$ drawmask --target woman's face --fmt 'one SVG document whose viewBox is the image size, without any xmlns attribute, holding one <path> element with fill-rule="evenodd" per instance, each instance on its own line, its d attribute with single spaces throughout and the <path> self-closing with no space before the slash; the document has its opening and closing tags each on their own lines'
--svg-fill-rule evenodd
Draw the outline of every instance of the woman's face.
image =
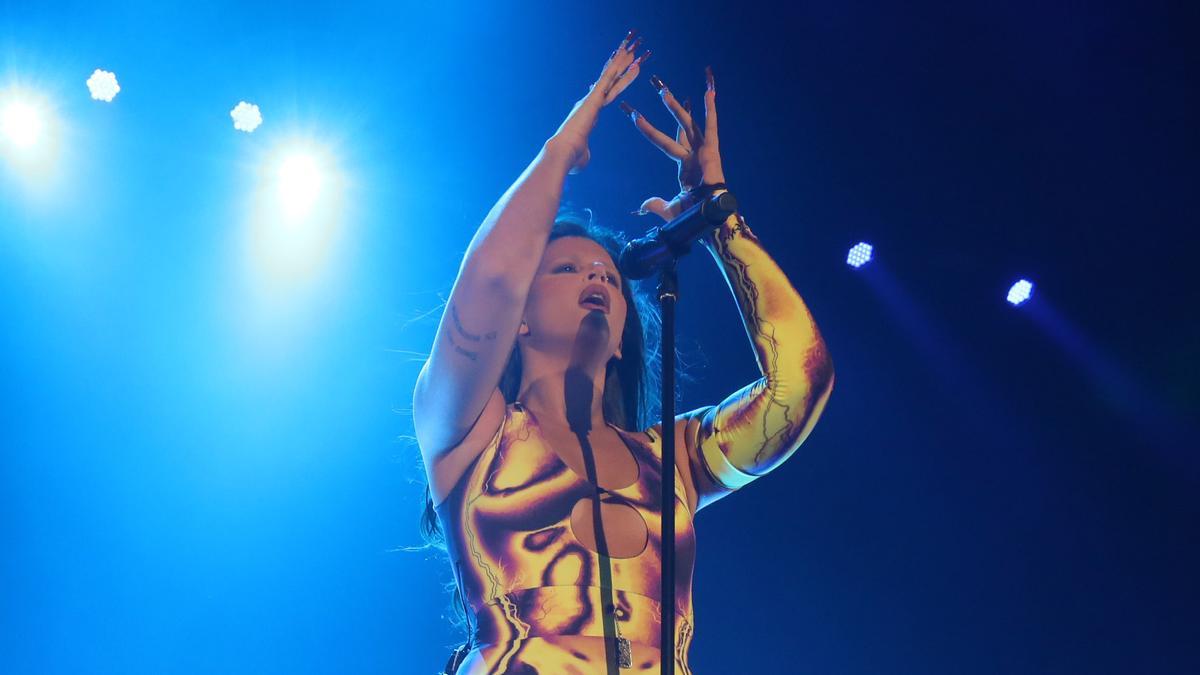
<svg viewBox="0 0 1200 675">
<path fill-rule="evenodd" d="M 585 237 L 569 236 L 555 239 L 547 245 L 530 289 L 525 314 L 528 334 L 523 334 L 526 339 L 537 340 L 548 346 L 554 343 L 572 345 L 574 354 L 580 345 L 597 344 L 591 340 L 600 340 L 601 344 L 588 349 L 588 358 L 605 364 L 614 353 L 618 356 L 628 308 L 622 289 L 622 280 L 610 255 L 602 246 Z"/>
</svg>

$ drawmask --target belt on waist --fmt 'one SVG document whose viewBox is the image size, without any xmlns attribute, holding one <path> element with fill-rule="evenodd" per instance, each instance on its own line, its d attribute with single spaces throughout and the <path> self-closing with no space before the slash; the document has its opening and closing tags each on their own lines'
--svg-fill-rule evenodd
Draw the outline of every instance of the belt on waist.
<svg viewBox="0 0 1200 675">
<path fill-rule="evenodd" d="M 476 612 L 475 644 L 489 644 L 533 637 L 572 636 L 605 637 L 602 609 L 608 595 L 597 586 L 545 586 L 512 591 L 494 598 Z M 661 644 L 661 601 L 632 591 L 613 590 L 611 596 L 615 604 L 616 627 L 622 637 L 628 640 L 656 647 Z M 692 631 L 692 615 L 681 608 L 676 611 L 675 626 L 676 644 L 690 639 Z"/>
</svg>

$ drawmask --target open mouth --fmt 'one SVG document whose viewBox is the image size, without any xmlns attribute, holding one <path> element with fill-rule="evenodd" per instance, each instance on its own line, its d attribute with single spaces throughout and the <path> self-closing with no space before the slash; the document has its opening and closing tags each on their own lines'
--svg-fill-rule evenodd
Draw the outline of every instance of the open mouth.
<svg viewBox="0 0 1200 675">
<path fill-rule="evenodd" d="M 606 314 L 609 312 L 611 303 L 608 291 L 605 287 L 598 284 L 593 284 L 586 287 L 580 296 L 579 305 L 590 309 L 602 311 Z"/>
</svg>

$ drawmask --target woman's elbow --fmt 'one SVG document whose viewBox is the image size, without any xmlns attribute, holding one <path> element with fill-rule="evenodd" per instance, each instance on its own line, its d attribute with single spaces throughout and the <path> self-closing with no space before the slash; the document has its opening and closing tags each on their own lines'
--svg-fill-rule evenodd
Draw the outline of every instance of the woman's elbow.
<svg viewBox="0 0 1200 675">
<path fill-rule="evenodd" d="M 812 391 L 819 393 L 823 396 L 827 396 L 832 389 L 835 378 L 834 366 L 830 355 L 823 342 L 818 342 L 812 349 L 807 352 L 803 365 L 803 371 Z"/>
</svg>

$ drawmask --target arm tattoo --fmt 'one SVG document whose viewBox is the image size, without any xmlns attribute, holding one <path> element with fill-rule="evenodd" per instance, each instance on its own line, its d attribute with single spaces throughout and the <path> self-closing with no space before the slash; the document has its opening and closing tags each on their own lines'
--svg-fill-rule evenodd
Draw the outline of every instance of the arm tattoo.
<svg viewBox="0 0 1200 675">
<path fill-rule="evenodd" d="M 496 331 L 489 332 L 483 335 L 473 334 L 466 331 L 462 324 L 458 314 L 456 306 L 452 303 L 450 307 L 452 318 L 456 328 L 461 336 L 470 341 L 474 342 L 478 342 L 482 339 L 489 340 L 494 340 L 497 335 Z"/>
<path fill-rule="evenodd" d="M 459 345 L 451 331 L 447 332 L 446 337 L 456 352 L 468 358 L 473 361 L 477 361 L 478 354 L 477 352 L 468 350 Z"/>
<path fill-rule="evenodd" d="M 446 331 L 447 338 L 456 352 L 474 361 L 478 361 L 478 352 L 467 349 L 459 343 L 463 340 L 473 343 L 479 343 L 483 341 L 494 341 L 497 335 L 495 330 L 482 335 L 470 333 L 464 327 L 461 321 L 455 304 L 451 303 L 450 312 L 457 334 L 457 339 L 454 331 Z"/>
</svg>

